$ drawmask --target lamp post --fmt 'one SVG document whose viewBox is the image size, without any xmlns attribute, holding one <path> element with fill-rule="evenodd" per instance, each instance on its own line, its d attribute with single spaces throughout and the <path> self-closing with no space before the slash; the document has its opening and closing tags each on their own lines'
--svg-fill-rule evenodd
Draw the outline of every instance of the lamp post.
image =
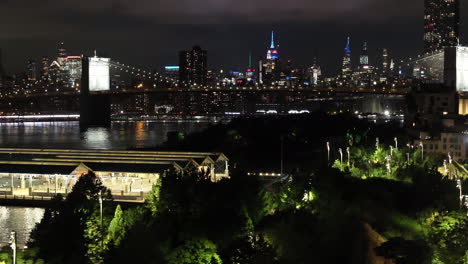
<svg viewBox="0 0 468 264">
<path fill-rule="evenodd" d="M 461 179 L 457 179 L 457 187 L 459 190 L 459 195 L 460 205 L 460 209 L 462 209 L 463 203 L 463 199 L 464 197 L 462 193 L 462 184 Z"/>
<path fill-rule="evenodd" d="M 377 136 L 376 141 L 376 151 L 379 147 L 379 139 Z"/>
<path fill-rule="evenodd" d="M 12 248 L 13 254 L 13 264 L 16 264 L 16 253 L 17 249 L 16 232 L 14 231 L 13 230 L 10 234 L 10 247 Z"/>
<path fill-rule="evenodd" d="M 328 164 L 330 161 L 330 143 L 328 142 L 326 142 L 327 152 Z"/>
<path fill-rule="evenodd" d="M 341 164 L 342 170 L 343 168 L 343 153 L 342 148 L 339 148 L 339 151 Z"/>
<path fill-rule="evenodd" d="M 407 157 L 407 163 L 409 166 L 410 162 L 410 154 L 408 153 L 406 153 Z"/>
<path fill-rule="evenodd" d="M 99 197 L 100 211 L 100 225 L 101 241 L 101 249 L 103 249 L 103 206 L 102 193 L 102 189 L 99 193 Z"/>
<path fill-rule="evenodd" d="M 347 147 L 346 152 L 347 150 L 347 159 L 348 157 L 347 165 L 349 168 L 350 164 L 350 147 Z"/>
<path fill-rule="evenodd" d="M 390 156 L 393 156 L 393 146 L 390 145 Z"/>
<path fill-rule="evenodd" d="M 421 149 L 422 153 L 421 151 L 422 155 L 422 161 L 424 161 L 424 146 L 421 140 L 420 145 Z"/>
<path fill-rule="evenodd" d="M 394 139 L 395 145 L 395 149 L 398 150 L 398 140 L 396 136 Z"/>
</svg>

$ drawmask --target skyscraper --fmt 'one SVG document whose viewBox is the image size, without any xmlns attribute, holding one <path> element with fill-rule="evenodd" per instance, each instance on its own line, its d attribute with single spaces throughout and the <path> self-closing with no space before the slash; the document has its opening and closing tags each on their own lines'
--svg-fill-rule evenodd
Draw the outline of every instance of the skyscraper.
<svg viewBox="0 0 468 264">
<path fill-rule="evenodd" d="M 425 0 L 424 29 L 424 52 L 429 53 L 439 50 L 446 46 L 454 46 L 458 45 L 459 31 L 460 19 L 459 0 Z"/>
<path fill-rule="evenodd" d="M 388 51 L 385 47 L 382 51 L 382 74 L 384 75 L 388 74 L 389 68 L 389 62 Z"/>
<path fill-rule="evenodd" d="M 207 51 L 202 49 L 198 46 L 194 46 L 191 51 L 179 51 L 179 81 L 186 84 L 190 84 L 207 85 Z"/>
<path fill-rule="evenodd" d="M 267 50 L 266 60 L 263 61 L 262 72 L 263 73 L 262 82 L 267 82 L 271 83 L 275 81 L 276 79 L 279 68 L 279 57 L 278 46 L 275 42 L 275 35 L 273 30 L 271 33 L 271 39 L 269 48 Z"/>
<path fill-rule="evenodd" d="M 344 79 L 350 79 L 352 71 L 351 66 L 351 54 L 350 41 L 350 37 L 348 37 L 346 46 L 344 50 L 344 53 L 342 67 L 342 75 Z"/>
<path fill-rule="evenodd" d="M 360 57 L 360 64 L 361 68 L 365 66 L 369 65 L 369 60 L 368 51 L 367 42 L 364 42 L 363 45 Z"/>
<path fill-rule="evenodd" d="M 58 59 L 59 63 L 67 57 L 67 53 L 64 42 L 60 42 L 58 46 Z"/>
<path fill-rule="evenodd" d="M 45 79 L 49 79 L 49 71 L 50 63 L 49 58 L 44 56 L 43 58 L 42 56 L 41 62 L 40 77 L 45 80 Z"/>
<path fill-rule="evenodd" d="M 31 59 L 27 61 L 27 77 L 28 81 L 36 81 L 37 79 L 37 74 L 36 61 Z"/>
</svg>

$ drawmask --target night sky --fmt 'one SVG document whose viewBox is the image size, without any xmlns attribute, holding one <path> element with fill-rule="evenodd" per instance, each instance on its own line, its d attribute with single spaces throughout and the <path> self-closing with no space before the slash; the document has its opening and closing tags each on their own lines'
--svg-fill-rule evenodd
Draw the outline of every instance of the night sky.
<svg viewBox="0 0 468 264">
<path fill-rule="evenodd" d="M 179 50 L 188 49 L 195 43 L 208 50 L 208 61 L 210 68 L 246 68 L 248 60 L 248 52 L 252 52 L 254 60 L 265 55 L 271 29 L 276 30 L 280 46 L 280 56 L 284 59 L 292 58 L 297 66 L 311 65 L 314 52 L 318 51 L 319 61 L 327 75 L 333 74 L 340 66 L 346 36 L 351 35 L 354 62 L 356 62 L 362 41 L 368 40 L 372 62 L 376 62 L 379 49 L 388 47 L 391 57 L 400 58 L 417 54 L 422 50 L 423 0 L 235 0 L 40 0 L 0 0 L 0 47 L 3 52 L 3 64 L 9 73 L 24 71 L 27 58 L 39 59 L 43 55 L 55 57 L 57 44 L 60 40 L 64 41 L 71 54 L 91 54 L 95 48 L 102 55 L 109 56 L 118 61 L 149 69 L 158 69 L 165 65 L 176 65 L 178 61 L 177 54 Z M 461 43 L 468 44 L 467 28 L 462 20 Z M 461 17 L 468 17 L 466 2 L 461 11 Z"/>
</svg>

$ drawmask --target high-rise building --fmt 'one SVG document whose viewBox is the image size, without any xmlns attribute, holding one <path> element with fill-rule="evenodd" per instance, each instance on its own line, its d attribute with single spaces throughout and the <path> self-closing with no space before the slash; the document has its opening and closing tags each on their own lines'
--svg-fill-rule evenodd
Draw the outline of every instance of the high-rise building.
<svg viewBox="0 0 468 264">
<path fill-rule="evenodd" d="M 259 63 L 262 65 L 259 65 L 259 83 L 265 83 L 272 84 L 279 79 L 280 71 L 279 58 L 279 54 L 278 49 L 279 45 L 276 44 L 274 31 L 272 31 L 271 36 L 270 45 L 267 50 L 266 59 L 262 59 Z"/>
<path fill-rule="evenodd" d="M 179 66 L 165 66 L 165 77 L 173 79 L 177 79 L 179 75 Z"/>
<path fill-rule="evenodd" d="M 350 37 L 348 37 L 346 46 L 344 50 L 344 53 L 342 65 L 342 75 L 344 79 L 350 79 L 352 73 L 351 62 L 351 54 L 350 41 Z"/>
<path fill-rule="evenodd" d="M 277 66 L 279 58 L 279 54 L 278 52 L 276 44 L 275 46 L 274 31 L 272 31 L 271 34 L 271 41 L 270 46 L 267 51 L 265 72 L 268 74 L 269 74 L 274 72 Z"/>
<path fill-rule="evenodd" d="M 431 53 L 437 50 L 441 50 L 443 47 L 450 46 L 457 46 L 458 44 L 460 19 L 459 0 L 425 0 L 424 29 L 424 53 Z"/>
<path fill-rule="evenodd" d="M 62 65 L 62 69 L 63 67 L 62 73 L 63 75 L 62 80 L 66 82 L 70 87 L 74 87 L 75 86 L 81 82 L 82 68 L 82 57 L 80 56 L 68 56 L 63 60 Z"/>
<path fill-rule="evenodd" d="M 67 57 L 67 53 L 64 42 L 60 42 L 58 46 L 58 59 L 59 63 Z"/>
<path fill-rule="evenodd" d="M 360 64 L 361 68 L 365 66 L 369 65 L 369 60 L 368 51 L 367 42 L 364 42 L 363 45 L 360 57 Z"/>
<path fill-rule="evenodd" d="M 181 83 L 181 85 L 195 84 L 200 85 L 207 85 L 207 50 L 202 50 L 199 46 L 195 46 L 189 51 L 180 51 L 179 56 L 179 80 Z"/>
<path fill-rule="evenodd" d="M 49 79 L 49 72 L 50 62 L 49 58 L 44 56 L 43 58 L 42 56 L 41 62 L 40 77 L 43 79 Z"/>
<path fill-rule="evenodd" d="M 387 48 L 383 48 L 382 53 L 382 74 L 384 75 L 388 74 L 389 70 L 389 59 L 388 50 Z"/>
<path fill-rule="evenodd" d="M 37 74 L 36 61 L 31 59 L 27 61 L 27 77 L 28 81 L 36 81 L 37 79 Z"/>
</svg>

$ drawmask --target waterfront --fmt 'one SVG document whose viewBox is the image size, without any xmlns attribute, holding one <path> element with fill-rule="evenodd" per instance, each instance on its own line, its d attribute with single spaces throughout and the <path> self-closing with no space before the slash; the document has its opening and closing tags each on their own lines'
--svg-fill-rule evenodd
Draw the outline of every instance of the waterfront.
<svg viewBox="0 0 468 264">
<path fill-rule="evenodd" d="M 0 123 L 0 147 L 31 148 L 59 148 L 82 149 L 100 149 L 117 150 L 133 148 L 142 148 L 155 147 L 166 141 L 168 132 L 182 132 L 185 134 L 200 131 L 214 123 L 210 121 L 188 121 L 180 120 L 178 121 L 162 121 L 146 122 L 142 121 L 128 122 L 112 122 L 111 128 L 90 128 L 86 130 L 80 130 L 79 122 L 35 122 L 13 123 Z M 10 230 L 15 230 L 18 234 L 18 243 L 25 243 L 29 237 L 29 233 L 33 229 L 35 224 L 42 218 L 45 209 L 39 208 L 0 206 L 0 243 L 8 242 Z"/>
<path fill-rule="evenodd" d="M 0 206 L 0 243 L 8 243 L 10 236 L 10 232 L 14 230 L 17 234 L 17 240 L 19 244 L 25 244 L 29 238 L 30 233 L 35 226 L 42 218 L 44 214 L 45 209 L 41 208 L 23 207 L 4 206 Z"/>
</svg>

